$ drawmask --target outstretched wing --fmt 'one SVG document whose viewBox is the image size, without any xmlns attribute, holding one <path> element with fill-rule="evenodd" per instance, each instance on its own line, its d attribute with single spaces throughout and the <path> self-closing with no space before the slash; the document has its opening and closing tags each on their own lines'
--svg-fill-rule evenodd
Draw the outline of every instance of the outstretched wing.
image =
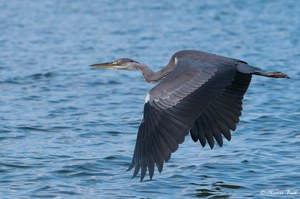
<svg viewBox="0 0 300 199">
<path fill-rule="evenodd" d="M 135 177 L 141 169 L 141 181 L 143 180 L 148 170 L 150 179 L 153 177 L 155 164 L 160 172 L 162 171 L 164 162 L 169 160 L 173 152 L 177 150 L 179 144 L 183 142 L 185 137 L 189 132 L 197 118 L 199 118 L 206 108 L 226 87 L 230 85 L 234 78 L 237 71 L 236 67 L 237 63 L 236 60 L 226 59 L 221 59 L 216 62 L 201 60 L 195 58 L 179 59 L 173 71 L 156 86 L 150 90 L 148 98 L 144 106 L 144 114 L 138 132 L 133 158 L 128 170 L 134 169 L 133 177 Z"/>
<path fill-rule="evenodd" d="M 234 131 L 241 115 L 242 107 L 242 103 L 243 97 L 250 83 L 252 75 L 239 72 L 237 72 L 235 76 L 234 81 L 221 92 L 216 98 L 211 101 L 199 118 L 195 121 L 192 129 L 191 130 L 191 136 L 195 143 L 198 139 L 204 148 L 207 139 L 207 142 L 212 149 L 214 146 L 214 138 L 221 147 L 223 143 L 222 133 L 227 140 L 231 140 L 231 134 L 230 130 Z"/>
</svg>

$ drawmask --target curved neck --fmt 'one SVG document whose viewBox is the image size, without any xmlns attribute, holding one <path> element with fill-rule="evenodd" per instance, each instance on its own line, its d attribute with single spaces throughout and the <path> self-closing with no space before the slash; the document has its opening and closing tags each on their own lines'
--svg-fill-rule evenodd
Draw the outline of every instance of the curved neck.
<svg viewBox="0 0 300 199">
<path fill-rule="evenodd" d="M 171 72 L 173 68 L 169 64 L 164 68 L 159 71 L 155 72 L 150 69 L 147 65 L 138 63 L 134 66 L 135 69 L 141 71 L 144 77 L 145 81 L 149 82 L 157 82 L 159 81 L 166 76 Z"/>
</svg>

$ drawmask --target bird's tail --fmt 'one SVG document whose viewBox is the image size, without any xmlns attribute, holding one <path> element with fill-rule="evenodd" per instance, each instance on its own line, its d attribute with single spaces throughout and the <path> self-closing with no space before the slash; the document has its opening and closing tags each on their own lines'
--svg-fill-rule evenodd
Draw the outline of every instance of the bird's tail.
<svg viewBox="0 0 300 199">
<path fill-rule="evenodd" d="M 269 72 L 263 73 L 265 72 L 258 72 L 256 71 L 252 73 L 255 75 L 263 76 L 267 77 L 274 78 L 290 78 L 289 76 L 281 72 Z"/>
</svg>

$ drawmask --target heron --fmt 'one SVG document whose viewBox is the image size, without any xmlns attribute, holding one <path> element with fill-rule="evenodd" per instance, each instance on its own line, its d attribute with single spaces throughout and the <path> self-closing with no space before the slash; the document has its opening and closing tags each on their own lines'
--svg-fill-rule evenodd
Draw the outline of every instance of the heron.
<svg viewBox="0 0 300 199">
<path fill-rule="evenodd" d="M 91 67 L 96 68 L 107 68 L 123 70 L 137 70 L 141 72 L 146 82 L 157 83 L 147 94 L 145 101 L 143 115 L 138 131 L 132 160 L 127 171 L 134 169 L 132 178 L 136 177 L 140 171 L 140 181 L 143 181 L 148 172 L 151 181 L 154 174 L 155 166 L 160 174 L 163 169 L 164 163 L 168 161 L 173 153 L 178 149 L 179 145 L 184 142 L 186 136 L 190 133 L 192 140 L 195 142 L 199 141 L 203 148 L 207 143 L 212 150 L 216 142 L 221 148 L 223 144 L 223 137 L 230 141 L 232 132 L 236 130 L 237 124 L 241 115 L 243 99 L 244 95 L 247 90 L 253 75 L 275 78 L 289 78 L 286 74 L 279 72 L 264 72 L 260 68 L 250 65 L 244 61 L 215 54 L 194 50 L 181 50 L 174 54 L 167 65 L 157 72 L 152 71 L 147 65 L 128 58 L 122 58 L 112 62 L 96 64 L 92 64 Z"/>
</svg>

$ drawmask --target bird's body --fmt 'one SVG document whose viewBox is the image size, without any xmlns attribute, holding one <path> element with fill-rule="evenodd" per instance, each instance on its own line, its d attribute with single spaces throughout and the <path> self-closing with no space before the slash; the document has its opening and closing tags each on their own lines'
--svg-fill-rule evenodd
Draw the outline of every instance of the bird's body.
<svg viewBox="0 0 300 199">
<path fill-rule="evenodd" d="M 212 149 L 214 146 L 214 139 L 221 147 L 223 143 L 222 134 L 227 140 L 231 140 L 231 131 L 234 131 L 241 115 L 242 107 L 242 99 L 250 83 L 253 74 L 258 75 L 277 78 L 287 78 L 285 74 L 279 72 L 265 73 L 261 73 L 259 68 L 254 67 L 241 60 L 229 58 L 213 54 L 192 50 L 179 51 L 174 54 L 165 68 L 158 72 L 154 72 L 146 66 L 130 59 L 124 58 L 111 63 L 99 64 L 91 65 L 97 68 L 111 68 L 131 70 L 140 70 L 147 82 L 160 82 L 148 92 L 144 107 L 144 114 L 138 132 L 133 158 L 128 170 L 134 169 L 133 178 L 141 171 L 141 182 L 148 171 L 151 180 L 153 176 L 155 165 L 160 173 L 163 168 L 163 164 L 170 159 L 172 153 L 176 151 L 179 145 L 183 142 L 186 135 L 190 132 L 192 138 L 195 142 L 199 140 L 203 148 L 208 143 Z"/>
</svg>

